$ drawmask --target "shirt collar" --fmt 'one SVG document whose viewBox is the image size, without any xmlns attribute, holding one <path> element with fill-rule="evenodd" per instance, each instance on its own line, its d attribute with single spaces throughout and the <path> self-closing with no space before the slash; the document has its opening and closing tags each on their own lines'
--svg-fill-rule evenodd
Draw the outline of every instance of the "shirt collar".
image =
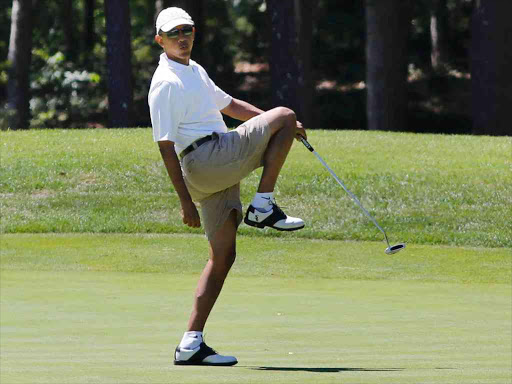
<svg viewBox="0 0 512 384">
<path fill-rule="evenodd" d="M 186 70 L 190 71 L 195 63 L 193 60 L 189 60 L 189 64 L 188 66 L 169 59 L 165 52 L 160 55 L 160 59 L 159 64 L 161 65 L 165 65 L 171 68 L 171 69 L 181 71 Z"/>
</svg>

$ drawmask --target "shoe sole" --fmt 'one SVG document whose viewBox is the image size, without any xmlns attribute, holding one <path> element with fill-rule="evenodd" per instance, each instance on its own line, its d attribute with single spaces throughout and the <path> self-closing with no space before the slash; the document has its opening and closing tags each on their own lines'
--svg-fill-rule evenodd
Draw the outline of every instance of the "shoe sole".
<svg viewBox="0 0 512 384">
<path fill-rule="evenodd" d="M 217 363 L 219 364 L 211 363 L 196 362 L 180 361 L 174 360 L 174 365 L 193 366 L 231 366 L 235 365 L 239 362 L 238 361 L 225 363 Z"/>
<path fill-rule="evenodd" d="M 303 228 L 304 228 L 305 225 L 299 226 L 301 227 L 289 228 L 280 228 L 272 226 L 267 226 L 263 224 L 256 223 L 248 221 L 245 218 L 244 220 L 245 224 L 254 227 L 261 229 L 265 228 L 266 227 L 272 228 L 279 231 L 285 231 L 289 232 L 299 230 Z"/>
</svg>

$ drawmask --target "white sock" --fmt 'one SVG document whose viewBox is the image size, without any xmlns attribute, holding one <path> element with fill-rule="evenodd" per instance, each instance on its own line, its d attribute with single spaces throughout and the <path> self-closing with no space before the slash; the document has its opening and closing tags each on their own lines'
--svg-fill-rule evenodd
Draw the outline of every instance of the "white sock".
<svg viewBox="0 0 512 384">
<path fill-rule="evenodd" d="M 268 212 L 271 208 L 272 202 L 274 201 L 274 197 L 273 192 L 270 192 L 266 193 L 257 193 L 252 201 L 252 203 L 253 207 L 263 212 Z"/>
<path fill-rule="evenodd" d="M 180 348 L 191 349 L 197 348 L 203 341 L 203 333 L 198 331 L 191 331 L 189 332 L 185 332 L 179 346 Z"/>
</svg>

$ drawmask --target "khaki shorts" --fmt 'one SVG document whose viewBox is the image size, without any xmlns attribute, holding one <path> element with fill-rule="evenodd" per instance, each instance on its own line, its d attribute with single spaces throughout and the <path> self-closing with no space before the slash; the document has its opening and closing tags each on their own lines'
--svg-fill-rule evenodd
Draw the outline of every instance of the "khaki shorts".
<svg viewBox="0 0 512 384">
<path fill-rule="evenodd" d="M 237 226 L 241 223 L 243 217 L 240 196 L 240 181 L 246 177 L 254 170 L 263 166 L 263 156 L 271 136 L 268 124 L 264 117 L 257 116 L 242 124 L 237 129 L 221 134 L 213 133 L 213 140 L 207 142 L 185 156 L 181 162 L 182 171 L 186 185 L 193 200 L 200 203 L 202 220 L 207 238 L 211 239 L 218 229 L 222 226 L 233 209 L 237 210 Z"/>
</svg>

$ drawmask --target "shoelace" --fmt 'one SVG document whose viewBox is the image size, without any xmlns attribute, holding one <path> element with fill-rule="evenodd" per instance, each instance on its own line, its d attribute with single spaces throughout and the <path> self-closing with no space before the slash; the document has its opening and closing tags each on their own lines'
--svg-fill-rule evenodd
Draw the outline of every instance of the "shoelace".
<svg viewBox="0 0 512 384">
<path fill-rule="evenodd" d="M 203 340 L 202 340 L 205 346 L 205 348 L 208 352 L 209 353 L 218 354 L 215 350 L 207 345 L 204 339 L 204 334 L 203 336 Z"/>
<path fill-rule="evenodd" d="M 276 212 L 284 216 L 286 216 L 286 215 L 283 211 L 277 204 L 274 200 L 272 203 L 273 209 L 275 209 Z"/>
</svg>

